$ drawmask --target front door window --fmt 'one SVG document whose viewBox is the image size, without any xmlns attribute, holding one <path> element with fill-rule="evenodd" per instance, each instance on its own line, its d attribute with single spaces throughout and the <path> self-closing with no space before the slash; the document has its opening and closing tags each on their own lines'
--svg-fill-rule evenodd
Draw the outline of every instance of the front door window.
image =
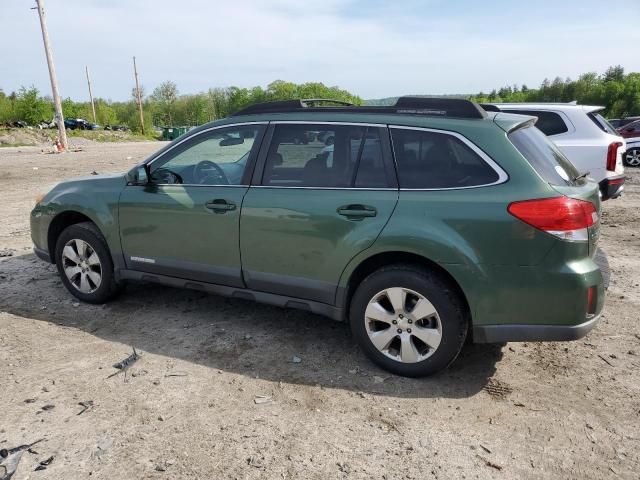
<svg viewBox="0 0 640 480">
<path fill-rule="evenodd" d="M 245 174 L 247 163 L 253 148 L 258 146 L 254 142 L 263 126 L 259 125 L 246 125 L 239 127 L 232 127 L 214 130 L 200 135 L 193 140 L 177 146 L 174 152 L 170 152 L 158 161 L 152 163 L 151 172 L 151 182 L 157 184 L 175 184 L 220 186 L 245 184 Z"/>
</svg>

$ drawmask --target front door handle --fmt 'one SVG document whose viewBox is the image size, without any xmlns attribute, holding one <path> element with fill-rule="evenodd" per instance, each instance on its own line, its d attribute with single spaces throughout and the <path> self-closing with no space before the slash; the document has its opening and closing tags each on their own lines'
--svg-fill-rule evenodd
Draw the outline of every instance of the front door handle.
<svg viewBox="0 0 640 480">
<path fill-rule="evenodd" d="M 337 211 L 338 214 L 346 217 L 351 220 L 360 220 L 366 217 L 375 217 L 377 214 L 377 210 L 373 207 L 367 205 L 357 204 L 352 204 L 344 206 L 338 208 Z"/>
<path fill-rule="evenodd" d="M 209 201 L 204 204 L 206 208 L 220 214 L 224 213 L 228 211 L 236 210 L 236 205 L 232 202 L 230 202 L 224 199 L 215 199 Z"/>
</svg>

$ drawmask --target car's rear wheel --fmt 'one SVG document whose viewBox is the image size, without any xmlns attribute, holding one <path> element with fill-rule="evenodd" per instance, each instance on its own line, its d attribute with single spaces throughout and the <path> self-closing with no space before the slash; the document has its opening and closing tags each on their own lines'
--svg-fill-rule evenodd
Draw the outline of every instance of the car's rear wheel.
<svg viewBox="0 0 640 480">
<path fill-rule="evenodd" d="M 58 270 L 63 283 L 69 292 L 80 300 L 90 303 L 104 303 L 115 295 L 119 291 L 119 286 L 115 281 L 113 263 L 106 241 L 99 230 L 93 223 L 85 222 L 69 226 L 61 233 L 56 243 L 55 257 Z"/>
<path fill-rule="evenodd" d="M 458 355 L 465 341 L 468 325 L 468 317 L 464 303 L 455 290 L 446 280 L 431 272 L 409 265 L 395 265 L 380 269 L 367 277 L 358 287 L 353 297 L 350 308 L 350 322 L 352 333 L 366 355 L 379 366 L 398 375 L 413 377 L 427 376 L 444 369 L 453 362 Z"/>
<path fill-rule="evenodd" d="M 633 167 L 640 167 L 640 148 L 632 148 L 627 151 L 624 156 L 624 161 L 625 165 Z"/>
</svg>

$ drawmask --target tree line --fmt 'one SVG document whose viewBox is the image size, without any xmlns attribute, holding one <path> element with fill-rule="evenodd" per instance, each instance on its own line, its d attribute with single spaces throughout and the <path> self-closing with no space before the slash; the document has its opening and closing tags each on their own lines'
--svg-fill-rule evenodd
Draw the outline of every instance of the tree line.
<svg viewBox="0 0 640 480">
<path fill-rule="evenodd" d="M 608 118 L 621 118 L 627 116 L 640 115 L 640 73 L 636 72 L 625 74 L 624 68 L 618 65 L 610 67 L 601 75 L 591 72 L 580 75 L 577 80 L 564 79 L 557 77 L 553 80 L 545 79 L 538 89 L 530 89 L 526 85 L 518 86 L 506 86 L 488 93 L 481 92 L 476 95 L 472 95 L 470 99 L 480 102 L 567 102 L 576 101 L 580 104 L 597 105 L 606 107 L 605 114 Z"/>
<path fill-rule="evenodd" d="M 181 94 L 173 81 L 164 81 L 148 95 L 142 90 L 145 130 L 153 133 L 153 127 L 188 125 L 197 125 L 225 117 L 245 107 L 260 102 L 301 98 L 329 98 L 359 104 L 366 103 L 358 96 L 335 86 L 326 86 L 318 81 L 299 84 L 278 80 L 265 87 L 242 88 L 238 87 L 216 88 L 198 94 Z M 556 78 L 552 81 L 545 79 L 537 89 L 514 85 L 506 86 L 488 93 L 481 92 L 467 97 L 479 102 L 568 102 L 576 100 L 580 104 L 602 105 L 606 107 L 605 113 L 609 118 L 640 115 L 640 72 L 625 73 L 622 66 L 612 66 L 601 75 L 591 72 L 579 76 L 577 80 Z M 16 92 L 4 93 L 0 88 L 0 124 L 18 121 L 24 121 L 31 125 L 52 120 L 54 113 L 51 97 L 41 95 L 35 87 L 23 87 Z M 127 125 L 134 131 L 140 131 L 140 122 L 133 90 L 129 101 L 112 101 L 100 98 L 95 99 L 96 122 L 101 125 Z M 82 118 L 93 121 L 90 102 L 77 102 L 67 98 L 62 103 L 64 118 Z"/>
<path fill-rule="evenodd" d="M 142 91 L 145 131 L 153 132 L 153 127 L 187 125 L 198 125 L 228 116 L 241 109 L 256 103 L 299 98 L 329 98 L 358 104 L 362 104 L 362 99 L 355 95 L 336 86 L 327 86 L 319 82 L 312 82 L 299 84 L 278 80 L 269 84 L 266 89 L 258 86 L 251 88 L 230 87 L 224 88 L 213 88 L 199 94 L 180 94 L 176 84 L 171 81 L 162 82 L 149 96 Z M 55 114 L 51 97 L 41 95 L 36 87 L 22 88 L 7 95 L 0 89 L 0 125 L 17 121 L 24 121 L 31 125 L 35 125 L 42 121 L 50 122 Z M 133 90 L 129 101 L 111 101 L 99 98 L 95 99 L 96 121 L 99 125 L 127 125 L 134 131 L 140 131 L 140 120 Z M 93 121 L 90 102 L 77 102 L 67 98 L 61 102 L 64 118 L 82 118 Z"/>
</svg>

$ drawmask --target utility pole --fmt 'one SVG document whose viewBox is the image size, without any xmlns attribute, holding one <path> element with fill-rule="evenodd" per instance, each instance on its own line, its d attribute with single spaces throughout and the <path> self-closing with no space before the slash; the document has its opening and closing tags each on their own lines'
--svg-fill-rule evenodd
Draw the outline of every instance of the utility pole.
<svg viewBox="0 0 640 480">
<path fill-rule="evenodd" d="M 61 104 L 56 73 L 50 44 L 46 22 L 44 6 L 44 0 L 36 0 L 40 21 L 44 45 L 48 66 L 50 77 L 55 110 L 55 121 L 58 127 L 59 139 L 65 149 L 67 149 L 68 145 Z"/>
<path fill-rule="evenodd" d="M 96 118 L 96 114 L 94 102 L 92 94 L 91 83 L 89 74 L 88 70 L 88 66 L 85 66 L 87 80 L 90 99 L 94 124 L 98 123 L 97 122 Z"/>
<path fill-rule="evenodd" d="M 144 128 L 144 123 L 143 108 L 141 95 L 139 85 L 137 69 L 135 55 L 133 58 L 134 73 L 136 88 L 136 94 L 139 112 L 140 118 L 141 128 L 141 132 L 144 136 L 145 133 Z"/>
</svg>

